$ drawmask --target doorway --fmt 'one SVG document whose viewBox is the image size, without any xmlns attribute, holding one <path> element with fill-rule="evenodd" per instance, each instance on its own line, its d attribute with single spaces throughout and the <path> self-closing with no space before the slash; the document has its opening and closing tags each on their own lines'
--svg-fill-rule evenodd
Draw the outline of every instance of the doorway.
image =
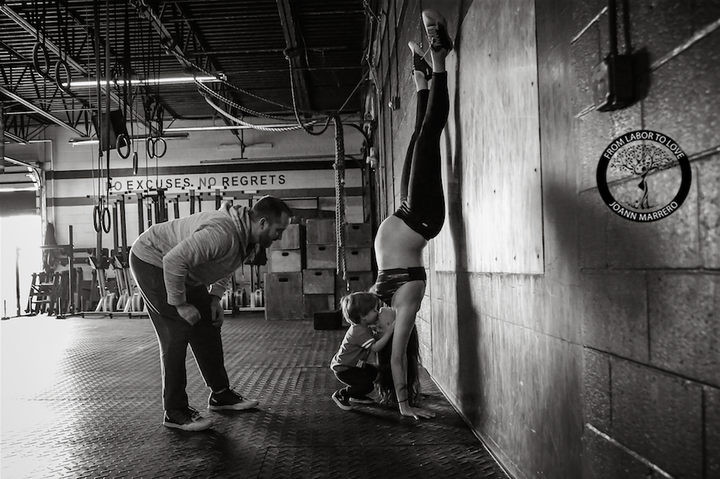
<svg viewBox="0 0 720 479">
<path fill-rule="evenodd" d="M 32 273 L 42 271 L 42 259 L 41 250 L 42 238 L 41 219 L 39 215 L 20 215 L 16 216 L 0 217 L 0 313 L 3 319 L 25 314 L 25 306 L 30 288 Z"/>
</svg>

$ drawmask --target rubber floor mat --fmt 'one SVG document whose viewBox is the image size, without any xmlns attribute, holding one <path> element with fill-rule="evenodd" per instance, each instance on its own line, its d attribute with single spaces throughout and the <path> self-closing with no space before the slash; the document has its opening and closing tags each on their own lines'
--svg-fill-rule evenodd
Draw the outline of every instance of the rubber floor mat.
<svg viewBox="0 0 720 479">
<path fill-rule="evenodd" d="M 244 313 L 226 320 L 223 331 L 226 365 L 232 386 L 243 395 L 260 400 L 258 408 L 245 411 L 207 412 L 208 392 L 189 351 L 187 363 L 189 404 L 214 421 L 211 429 L 193 434 L 162 427 L 159 355 L 154 331 L 148 318 L 69 318 L 62 320 L 40 316 L 14 318 L 1 322 L 2 386 L 0 428 L 2 443 L 0 474 L 3 479 L 62 478 L 456 478 L 508 478 L 423 370 L 424 407 L 436 413 L 434 419 L 417 421 L 379 404 L 357 406 L 351 411 L 340 410 L 329 397 L 340 385 L 329 369 L 329 362 L 346 330 L 314 330 L 311 321 L 265 321 L 261 315 Z"/>
</svg>

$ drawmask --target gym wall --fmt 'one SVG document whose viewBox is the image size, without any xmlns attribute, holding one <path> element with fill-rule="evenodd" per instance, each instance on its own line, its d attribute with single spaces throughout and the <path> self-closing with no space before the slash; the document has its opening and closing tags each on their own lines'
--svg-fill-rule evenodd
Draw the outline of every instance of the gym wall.
<svg viewBox="0 0 720 479">
<path fill-rule="evenodd" d="M 631 106 L 608 112 L 594 110 L 592 70 L 609 52 L 607 2 L 590 0 L 535 1 L 468 0 L 380 2 L 384 15 L 375 47 L 379 97 L 379 157 L 387 161 L 380 179 L 385 194 L 377 201 L 383 218 L 398 206 L 400 171 L 414 121 L 414 87 L 409 76 L 411 61 L 408 40 L 423 41 L 422 8 L 437 8 L 445 15 L 457 47 L 448 58 L 451 111 L 441 142 L 448 217 L 441 235 L 429 243 L 425 259 L 428 270 L 426 293 L 416 324 L 420 333 L 423 364 L 446 395 L 515 478 L 720 477 L 720 341 L 719 316 L 720 158 L 719 101 L 720 3 L 713 1 L 687 2 L 618 2 L 619 49 L 624 52 L 623 28 L 631 32 L 636 96 Z M 617 136 L 638 129 L 654 129 L 676 139 L 690 159 L 693 181 L 686 202 L 669 217 L 649 223 L 634 223 L 617 215 L 603 203 L 594 177 L 602 152 Z M 628 26 L 622 22 L 623 6 L 629 4 Z M 662 184 L 667 177 L 660 173 L 651 180 Z"/>
</svg>

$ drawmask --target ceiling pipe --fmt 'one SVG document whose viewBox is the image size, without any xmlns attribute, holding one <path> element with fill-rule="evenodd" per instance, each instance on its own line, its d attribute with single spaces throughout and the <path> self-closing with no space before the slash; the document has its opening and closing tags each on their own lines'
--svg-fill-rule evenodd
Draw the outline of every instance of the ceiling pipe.
<svg viewBox="0 0 720 479">
<path fill-rule="evenodd" d="M 287 47 L 284 52 L 287 59 L 290 65 L 291 73 L 291 88 L 295 87 L 297 91 L 295 98 L 297 103 L 297 110 L 304 112 L 311 111 L 311 101 L 304 71 L 305 66 L 302 54 L 302 48 L 298 40 L 298 35 L 296 31 L 295 21 L 289 0 L 277 0 L 278 11 L 281 21 Z"/>
</svg>

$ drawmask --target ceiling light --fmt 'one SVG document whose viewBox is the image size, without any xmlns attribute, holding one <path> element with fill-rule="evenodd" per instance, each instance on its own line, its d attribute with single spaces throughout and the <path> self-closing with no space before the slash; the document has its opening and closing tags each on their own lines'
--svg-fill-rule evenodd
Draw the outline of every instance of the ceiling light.
<svg viewBox="0 0 720 479">
<path fill-rule="evenodd" d="M 79 138 L 72 138 L 67 141 L 73 146 L 85 146 L 98 144 L 99 140 L 95 137 L 90 138 L 84 137 Z M 162 137 L 165 140 L 187 139 L 189 135 L 187 133 L 183 134 L 167 134 L 166 135 L 164 131 Z M 132 136 L 131 139 L 137 141 L 147 141 L 148 136 L 142 136 L 138 135 L 136 136 Z"/>
<path fill-rule="evenodd" d="M 248 125 L 215 126 L 207 126 L 185 127 L 165 128 L 163 132 L 178 132 L 201 131 L 210 131 L 233 130 L 251 129 L 257 126 L 265 128 L 282 128 L 294 125 L 291 123 L 286 123 L 284 124 L 259 124 L 250 126 Z"/>
<path fill-rule="evenodd" d="M 196 77 L 179 77 L 148 79 L 131 79 L 129 84 L 137 86 L 157 85 L 168 84 L 176 84 L 193 83 L 196 81 L 203 82 L 218 82 L 222 80 L 212 76 L 198 76 Z M 87 80 L 85 81 L 73 81 L 69 83 L 63 83 L 63 87 L 79 88 L 80 87 L 97 87 L 97 80 Z M 112 85 L 123 85 L 127 82 L 121 79 L 119 80 L 113 80 L 109 83 Z M 103 86 L 107 85 L 107 80 L 100 80 L 100 85 Z"/>
</svg>

